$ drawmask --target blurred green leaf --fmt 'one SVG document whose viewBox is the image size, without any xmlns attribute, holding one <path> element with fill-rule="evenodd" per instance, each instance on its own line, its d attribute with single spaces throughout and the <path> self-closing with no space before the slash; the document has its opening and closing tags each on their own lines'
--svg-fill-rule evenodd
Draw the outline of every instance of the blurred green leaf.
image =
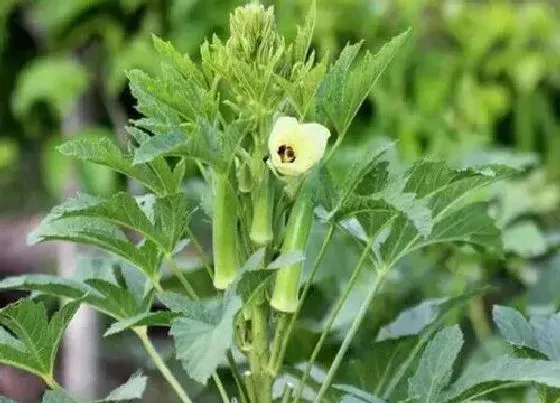
<svg viewBox="0 0 560 403">
<path fill-rule="evenodd" d="M 409 395 L 413 401 L 430 402 L 436 403 L 441 401 L 441 393 L 451 379 L 453 371 L 453 365 L 460 351 L 463 344 L 463 336 L 458 324 L 439 331 L 427 345 L 419 361 L 416 373 L 409 381 Z"/>
<path fill-rule="evenodd" d="M 84 66 L 74 60 L 67 58 L 53 58 L 35 59 L 18 77 L 12 100 L 12 107 L 15 115 L 20 119 L 24 119 L 30 112 L 33 105 L 39 101 L 46 101 L 60 119 L 68 112 L 74 102 L 83 94 L 89 85 L 89 74 Z"/>
<path fill-rule="evenodd" d="M 171 326 L 173 319 L 177 316 L 175 313 L 166 311 L 161 311 L 159 312 L 151 312 L 143 313 L 117 321 L 110 326 L 105 333 L 104 336 L 108 336 L 116 334 L 137 326 Z"/>
<path fill-rule="evenodd" d="M 538 346 L 529 323 L 521 313 L 513 308 L 503 306 L 493 305 L 492 316 L 494 322 L 502 335 L 510 344 L 521 347 L 527 347 L 538 351 Z"/>
<path fill-rule="evenodd" d="M 502 387 L 513 386 L 518 386 L 519 382 L 529 383 L 533 382 L 556 388 L 560 388 L 560 363 L 547 361 L 527 359 L 520 359 L 504 356 L 493 360 L 485 364 L 470 369 L 451 385 L 442 397 L 445 401 L 452 402 L 469 400 L 476 397 L 481 397 L 490 392 L 496 389 L 497 385 Z"/>
</svg>

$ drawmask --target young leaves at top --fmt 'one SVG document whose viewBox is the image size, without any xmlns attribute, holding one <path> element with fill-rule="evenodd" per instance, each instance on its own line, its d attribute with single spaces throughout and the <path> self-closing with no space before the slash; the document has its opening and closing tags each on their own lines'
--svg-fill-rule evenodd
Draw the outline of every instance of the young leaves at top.
<svg viewBox="0 0 560 403">
<path fill-rule="evenodd" d="M 49 321 L 45 306 L 41 303 L 36 303 L 29 299 L 21 299 L 21 300 L 4 308 L 0 312 L 0 325 L 4 326 L 8 331 L 0 327 L 0 362 L 19 368 L 37 375 L 48 383 L 52 383 L 55 357 L 64 332 L 78 308 L 81 301 L 75 301 L 67 304 L 54 314 Z"/>
<path fill-rule="evenodd" d="M 344 137 L 361 104 L 370 93 L 378 79 L 403 45 L 411 31 L 409 30 L 395 37 L 381 48 L 377 54 L 373 55 L 368 51 L 352 70 L 351 68 L 363 43 L 348 45 L 341 52 L 339 57 L 321 82 L 317 91 L 315 109 L 317 120 L 325 123 L 330 122 L 336 129 L 341 139 Z"/>
</svg>

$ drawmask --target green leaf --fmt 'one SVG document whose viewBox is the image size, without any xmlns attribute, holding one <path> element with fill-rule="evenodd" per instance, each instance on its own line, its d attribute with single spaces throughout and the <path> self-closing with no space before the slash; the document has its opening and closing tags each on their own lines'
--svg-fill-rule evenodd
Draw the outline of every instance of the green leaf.
<svg viewBox="0 0 560 403">
<path fill-rule="evenodd" d="M 154 279 L 158 272 L 161 260 L 161 255 L 153 242 L 147 240 L 137 247 L 131 243 L 117 226 L 102 219 L 94 218 L 71 217 L 51 220 L 47 217 L 27 238 L 28 244 L 33 245 L 39 242 L 50 240 L 60 240 L 71 241 L 91 245 L 115 254 L 138 268 L 150 278 Z"/>
<path fill-rule="evenodd" d="M 372 90 L 377 80 L 385 70 L 388 65 L 405 42 L 410 30 L 395 37 L 381 48 L 377 54 L 373 55 L 368 51 L 352 71 L 350 68 L 358 53 L 362 43 L 346 46 L 319 86 L 316 97 L 316 112 L 320 121 L 330 120 L 340 135 L 344 136 L 362 103 Z"/>
<path fill-rule="evenodd" d="M 307 54 L 309 50 L 313 36 L 316 20 L 316 2 L 317 1 L 313 0 L 306 16 L 305 21 L 303 27 L 297 26 L 297 32 L 296 37 L 294 41 L 294 57 L 296 61 L 305 62 Z"/>
<path fill-rule="evenodd" d="M 177 316 L 175 313 L 166 311 L 160 311 L 158 312 L 151 312 L 143 313 L 124 319 L 118 321 L 112 324 L 105 333 L 104 336 L 110 336 L 124 331 L 133 327 L 142 326 L 171 326 L 173 319 Z"/>
<path fill-rule="evenodd" d="M 68 303 L 55 313 L 49 321 L 45 306 L 41 303 L 36 303 L 29 299 L 22 299 L 17 302 L 6 307 L 0 311 L 0 324 L 6 328 L 14 335 L 9 339 L 6 332 L 1 333 L 4 335 L 0 339 L 0 362 L 16 367 L 35 374 L 45 379 L 51 380 L 53 376 L 53 369 L 56 354 L 64 332 L 82 301 Z"/>
<path fill-rule="evenodd" d="M 146 387 L 147 382 L 147 378 L 140 373 L 136 373 L 125 383 L 114 390 L 104 399 L 97 400 L 93 403 L 108 403 L 129 400 L 141 399 Z M 42 403 L 79 403 L 62 390 L 51 390 L 46 392 L 43 397 Z"/>
<path fill-rule="evenodd" d="M 37 59 L 24 69 L 18 77 L 15 90 L 12 99 L 12 107 L 16 116 L 21 119 L 25 118 L 31 111 L 34 104 L 40 101 L 46 101 L 60 119 L 78 98 L 84 93 L 89 84 L 89 75 L 85 67 L 76 61 L 68 58 L 60 58 L 51 57 Z M 59 84 L 64 81 L 63 87 Z"/>
<path fill-rule="evenodd" d="M 287 266 L 289 266 L 302 261 L 306 259 L 302 251 L 293 251 L 286 254 L 282 254 L 272 261 L 266 268 L 268 270 L 272 270 L 281 268 Z"/>
<path fill-rule="evenodd" d="M 88 136 L 74 139 L 66 142 L 57 149 L 64 155 L 73 157 L 96 164 L 108 167 L 116 171 L 131 177 L 144 185 L 153 192 L 159 195 L 164 195 L 167 191 L 165 186 L 151 167 L 145 164 L 137 165 L 133 165 L 132 161 L 133 156 L 121 150 L 117 144 L 111 139 L 106 137 L 98 137 L 96 138 Z"/>
<path fill-rule="evenodd" d="M 6 278 L 0 282 L 0 290 L 8 290 L 13 289 L 38 291 L 43 293 L 67 298 L 76 299 L 84 297 L 91 289 L 80 282 L 70 279 L 66 279 L 58 276 L 39 274 L 26 275 L 10 277 Z"/>
<path fill-rule="evenodd" d="M 147 383 L 147 378 L 140 373 L 136 373 L 124 384 L 113 390 L 105 399 L 99 400 L 99 402 L 110 402 L 130 400 L 141 399 L 145 390 Z"/>
<path fill-rule="evenodd" d="M 65 391 L 61 390 L 47 390 L 43 396 L 42 403 L 78 403 L 78 402 L 68 395 Z"/>
<path fill-rule="evenodd" d="M 377 395 L 381 395 L 383 391 L 387 386 L 392 376 L 398 369 L 400 364 L 406 360 L 413 351 L 419 339 L 414 336 L 409 336 L 396 339 L 369 343 L 364 346 L 360 353 L 348 360 L 342 365 L 337 382 L 351 383 L 352 385 L 370 393 Z M 406 398 L 406 389 L 401 394 Z"/>
<path fill-rule="evenodd" d="M 227 292 L 225 298 L 218 303 L 195 301 L 183 301 L 178 307 L 181 311 L 180 316 L 173 321 L 170 333 L 174 336 L 176 353 L 176 358 L 182 361 L 183 367 L 191 378 L 201 383 L 205 383 L 225 356 L 226 350 L 232 346 L 234 318 L 241 307 L 241 299 L 237 296 L 230 296 Z"/>
<path fill-rule="evenodd" d="M 416 373 L 409 381 L 409 397 L 415 400 L 428 403 L 432 402 L 436 403 L 441 402 L 440 394 L 451 379 L 453 370 L 453 365 L 460 351 L 463 344 L 463 335 L 458 325 L 454 325 L 446 328 L 437 333 L 434 337 L 427 345 L 419 361 Z"/>
<path fill-rule="evenodd" d="M 435 316 L 431 316 L 419 334 L 419 337 L 415 345 L 406 358 L 400 362 L 397 370 L 393 372 L 391 378 L 382 394 L 376 393 L 389 401 L 403 380 L 405 375 L 410 371 L 411 366 L 415 361 L 418 355 L 429 341 L 433 335 L 442 325 L 450 313 L 465 304 L 468 300 L 474 296 L 481 295 L 490 291 L 491 287 L 485 287 L 451 298 L 443 300 Z M 404 320 L 400 314 L 398 319 Z"/>
<path fill-rule="evenodd" d="M 494 305 L 492 311 L 492 317 L 494 322 L 502 335 L 508 343 L 518 347 L 527 347 L 538 351 L 539 349 L 532 330 L 531 326 L 522 314 L 513 308 L 504 306 Z"/>
<path fill-rule="evenodd" d="M 508 383 L 516 382 L 515 386 L 519 386 L 518 382 L 534 382 L 554 388 L 560 388 L 560 362 L 553 362 L 540 360 L 512 358 L 508 356 L 503 356 L 492 360 L 482 365 L 471 368 L 456 381 L 452 384 L 442 397 L 442 401 L 462 401 L 469 400 L 480 397 L 495 389 L 497 384 L 506 387 Z"/>
<path fill-rule="evenodd" d="M 536 341 L 537 347 L 536 349 L 547 356 L 551 360 L 556 361 L 560 361 L 560 312 L 549 316 L 535 316 L 531 317 L 530 322 Z"/>
</svg>

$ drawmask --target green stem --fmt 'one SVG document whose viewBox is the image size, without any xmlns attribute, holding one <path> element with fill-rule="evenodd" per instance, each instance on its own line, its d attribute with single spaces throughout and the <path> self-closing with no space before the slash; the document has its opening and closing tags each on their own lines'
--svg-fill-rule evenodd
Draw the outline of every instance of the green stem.
<svg viewBox="0 0 560 403">
<path fill-rule="evenodd" d="M 278 327 L 285 325 L 279 321 L 279 323 L 273 345 L 271 360 L 269 367 L 269 372 L 275 377 L 278 373 L 283 362 L 287 349 L 288 344 L 293 330 L 313 281 L 326 250 L 333 236 L 335 228 L 333 224 L 330 224 L 314 262 L 312 269 L 302 291 L 296 310 L 290 319 L 288 327 L 284 334 L 278 333 Z M 281 321 L 287 320 L 288 315 L 282 315 L 280 319 Z M 274 347 L 277 345 L 281 346 L 278 348 Z"/>
<path fill-rule="evenodd" d="M 236 195 L 231 186 L 227 175 L 216 173 L 213 178 L 213 198 L 212 223 L 214 274 L 213 283 L 215 288 L 222 290 L 228 287 L 235 277 L 238 269 L 237 226 L 237 200 Z"/>
<path fill-rule="evenodd" d="M 43 377 L 42 379 L 47 385 L 50 389 L 55 390 L 61 390 L 62 388 L 62 387 L 54 378 L 50 377 Z"/>
<path fill-rule="evenodd" d="M 517 148 L 520 151 L 527 152 L 534 151 L 536 134 L 534 132 L 532 117 L 532 99 L 531 92 L 520 89 L 515 102 L 515 129 Z"/>
<path fill-rule="evenodd" d="M 158 353 L 148 337 L 146 327 L 144 326 L 133 329 L 142 342 L 147 352 L 158 369 L 164 378 L 174 390 L 183 403 L 192 403 L 192 400 L 187 395 L 183 388 L 167 366 L 162 358 Z"/>
<path fill-rule="evenodd" d="M 230 400 L 223 384 L 216 371 L 211 376 L 215 383 L 221 397 L 223 403 L 230 403 Z"/>
<path fill-rule="evenodd" d="M 200 243 L 195 236 L 191 229 L 187 225 L 187 232 L 189 236 L 192 243 L 199 254 L 203 264 L 207 271 L 210 277 L 213 278 L 213 271 L 209 263 L 208 264 L 208 259 Z"/>
<path fill-rule="evenodd" d="M 248 403 L 247 391 L 246 391 L 242 381 L 240 373 L 232 353 L 231 350 L 228 350 L 226 355 L 230 367 L 232 372 L 233 377 L 237 387 L 241 403 Z"/>
<path fill-rule="evenodd" d="M 269 360 L 268 337 L 268 324 L 266 308 L 265 304 L 251 306 L 251 348 L 249 352 L 249 362 L 251 374 L 250 375 L 253 385 L 255 398 L 254 403 L 272 403 L 272 380 L 267 371 L 267 367 Z"/>
<path fill-rule="evenodd" d="M 373 242 L 373 237 L 368 242 L 361 255 L 358 262 L 353 271 L 341 295 L 338 299 L 328 318 L 319 340 L 316 344 L 309 361 L 297 387 L 293 402 L 295 403 L 299 401 L 302 395 L 305 384 L 309 376 L 314 363 L 321 349 L 325 342 L 335 320 L 338 315 L 356 282 L 359 274 L 362 268 L 366 262 L 370 253 L 371 246 Z"/>
<path fill-rule="evenodd" d="M 370 290 L 360 308 L 349 330 L 344 339 L 340 348 L 335 357 L 327 374 L 326 378 L 323 382 L 314 403 L 319 403 L 323 401 L 324 396 L 333 381 L 334 376 L 340 365 L 344 356 L 348 349 L 362 322 L 365 317 L 374 298 L 377 294 L 377 292 L 387 273 L 386 268 L 378 270 L 374 281 L 370 288 Z"/>
<path fill-rule="evenodd" d="M 199 299 L 194 289 L 178 267 L 175 260 L 171 256 L 168 259 L 168 264 L 170 265 L 171 269 L 174 274 L 179 280 L 182 285 L 190 297 L 194 300 L 198 300 Z"/>
</svg>

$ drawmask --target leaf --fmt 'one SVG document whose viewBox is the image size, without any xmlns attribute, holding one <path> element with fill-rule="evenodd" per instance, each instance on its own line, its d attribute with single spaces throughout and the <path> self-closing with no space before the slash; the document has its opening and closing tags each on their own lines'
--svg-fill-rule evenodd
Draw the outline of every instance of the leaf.
<svg viewBox="0 0 560 403">
<path fill-rule="evenodd" d="M 419 361 L 416 373 L 409 381 L 409 397 L 419 401 L 428 403 L 432 402 L 436 403 L 441 402 L 440 394 L 451 379 L 453 370 L 453 365 L 460 351 L 463 344 L 463 339 L 462 332 L 457 324 L 439 331 L 427 345 Z"/>
<path fill-rule="evenodd" d="M 410 31 L 407 31 L 395 37 L 381 48 L 377 54 L 373 55 L 368 51 L 363 58 L 351 72 L 350 67 L 356 57 L 362 44 L 346 45 L 339 57 L 322 81 L 316 95 L 316 112 L 320 121 L 325 121 L 325 116 L 333 124 L 340 135 L 344 136 L 364 99 L 368 96 L 378 79 L 404 43 Z"/>
<path fill-rule="evenodd" d="M 120 401 L 126 401 L 138 399 L 141 399 L 145 390 L 147 382 L 147 378 L 140 373 L 136 373 L 125 383 L 112 391 L 106 398 L 94 401 L 94 403 L 108 403 Z M 42 403 L 79 403 L 71 397 L 64 390 L 50 390 L 45 392 Z"/>
<path fill-rule="evenodd" d="M 124 384 L 113 390 L 105 399 L 99 400 L 99 402 L 109 402 L 131 400 L 137 399 L 141 399 L 145 390 L 147 383 L 147 378 L 140 373 L 136 373 Z"/>
<path fill-rule="evenodd" d="M 237 296 L 229 296 L 227 292 L 225 298 L 218 304 L 199 301 L 184 301 L 178 306 L 181 311 L 180 316 L 173 321 L 170 333 L 174 336 L 176 353 L 176 358 L 181 360 L 183 367 L 191 378 L 201 383 L 205 383 L 225 356 L 226 350 L 232 346 L 234 318 L 241 307 L 241 299 Z"/>
<path fill-rule="evenodd" d="M 317 1 L 313 0 L 306 16 L 305 21 L 303 27 L 297 26 L 297 32 L 296 37 L 294 41 L 294 56 L 296 61 L 305 62 L 307 54 L 309 50 L 313 36 L 316 20 L 316 2 Z"/>
<path fill-rule="evenodd" d="M 55 357 L 64 332 L 82 301 L 68 303 L 55 313 L 49 321 L 45 306 L 41 303 L 36 303 L 29 299 L 22 299 L 17 302 L 6 307 L 0 311 L 0 324 L 6 328 L 13 334 L 13 338 L 7 338 L 7 333 L 3 332 L 4 337 L 0 338 L 0 362 L 35 374 L 45 379 L 52 379 Z"/>
<path fill-rule="evenodd" d="M 394 321 L 380 329 L 377 336 L 376 341 L 389 340 L 399 338 L 404 336 L 417 335 L 437 318 L 443 304 L 448 301 L 446 298 L 439 298 L 424 301 L 421 303 L 400 313 Z"/>
<path fill-rule="evenodd" d="M 531 326 L 522 314 L 513 308 L 504 306 L 494 305 L 492 311 L 492 316 L 493 320 L 500 332 L 507 342 L 515 346 L 522 347 L 527 347 L 539 351 Z"/>
<path fill-rule="evenodd" d="M 133 156 L 122 151 L 119 147 L 112 139 L 105 137 L 99 137 L 93 138 L 88 136 L 74 139 L 63 144 L 58 149 L 62 154 L 107 167 L 135 179 L 144 185 L 153 192 L 159 195 L 164 195 L 167 191 L 165 186 L 153 170 L 147 164 L 137 165 L 132 165 Z"/>
<path fill-rule="evenodd" d="M 160 311 L 158 312 L 151 312 L 143 313 L 124 319 L 118 321 L 112 324 L 105 333 L 104 336 L 110 336 L 121 332 L 133 327 L 142 326 L 171 326 L 173 319 L 177 316 L 175 313 L 166 311 Z"/>
<path fill-rule="evenodd" d="M 89 85 L 89 75 L 85 67 L 73 59 L 61 57 L 37 58 L 19 74 L 12 100 L 12 107 L 16 116 L 20 119 L 25 118 L 31 111 L 34 104 L 40 101 L 46 101 L 60 119 L 72 107 L 72 103 L 82 95 Z M 59 84 L 63 82 L 63 87 Z"/>
<path fill-rule="evenodd" d="M 478 295 L 482 295 L 490 291 L 491 287 L 485 287 L 451 298 L 443 300 L 438 310 L 437 315 L 428 321 L 427 325 L 423 328 L 415 345 L 406 358 L 400 362 L 397 370 L 393 372 L 389 382 L 383 393 L 376 393 L 386 400 L 390 400 L 398 386 L 403 381 L 405 374 L 409 371 L 411 366 L 422 349 L 429 341 L 433 335 L 441 326 L 450 312 L 466 303 L 472 297 Z"/>
<path fill-rule="evenodd" d="M 241 272 L 252 271 L 258 270 L 264 260 L 266 251 L 266 247 L 261 247 L 250 256 L 242 267 Z"/>
<path fill-rule="evenodd" d="M 398 370 L 400 364 L 406 360 L 412 352 L 417 344 L 418 338 L 414 336 L 400 338 L 372 343 L 368 343 L 360 353 L 343 363 L 337 381 L 340 382 L 351 383 L 352 385 L 370 393 L 377 395 L 381 394 L 391 379 L 393 373 Z"/>
<path fill-rule="evenodd" d="M 0 290 L 5 290 L 14 289 L 39 291 L 43 293 L 52 295 L 74 299 L 78 299 L 84 297 L 91 289 L 78 281 L 67 279 L 52 275 L 35 274 L 33 275 L 26 275 L 10 277 L 6 278 L 0 282 Z"/>
<path fill-rule="evenodd" d="M 153 242 L 147 241 L 137 247 L 131 243 L 117 226 L 102 219 L 96 218 L 90 218 L 74 217 L 51 220 L 47 217 L 38 228 L 28 235 L 27 241 L 30 246 L 40 242 L 50 240 L 60 240 L 71 241 L 91 245 L 115 254 L 129 262 L 151 278 L 157 275 L 161 260 L 161 255 Z"/>
<path fill-rule="evenodd" d="M 503 230 L 502 237 L 505 251 L 512 252 L 522 257 L 529 258 L 541 256 L 548 250 L 548 243 L 545 236 L 534 222 L 530 221 L 521 221 L 508 226 Z"/>
<path fill-rule="evenodd" d="M 43 396 L 42 403 L 79 403 L 68 395 L 65 391 L 61 390 L 47 390 Z"/>
<path fill-rule="evenodd" d="M 442 401 L 462 401 L 480 397 L 495 389 L 496 383 L 506 385 L 511 382 L 533 382 L 545 385 L 554 388 L 560 388 L 560 362 L 556 362 L 528 359 L 522 359 L 512 358 L 508 356 L 503 356 L 492 360 L 484 364 L 470 369 L 451 385 L 444 395 Z"/>
<path fill-rule="evenodd" d="M 306 259 L 302 251 L 293 251 L 286 254 L 283 254 L 279 256 L 267 266 L 266 270 L 272 270 L 281 268 L 287 266 L 289 266 L 302 261 Z"/>
<path fill-rule="evenodd" d="M 560 312 L 549 316 L 537 316 L 531 317 L 530 322 L 536 340 L 537 350 L 546 355 L 551 360 L 556 361 L 560 361 Z"/>
</svg>

